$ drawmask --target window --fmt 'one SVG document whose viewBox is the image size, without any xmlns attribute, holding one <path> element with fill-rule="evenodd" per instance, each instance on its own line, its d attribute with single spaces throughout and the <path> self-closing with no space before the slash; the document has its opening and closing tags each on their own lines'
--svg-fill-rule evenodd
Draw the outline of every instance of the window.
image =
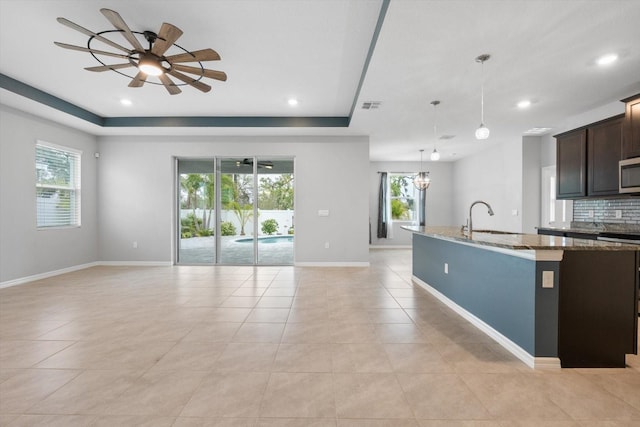
<svg viewBox="0 0 640 427">
<path fill-rule="evenodd" d="M 542 189 L 541 202 L 541 226 L 546 227 L 562 227 L 569 226 L 573 218 L 573 200 L 556 200 L 556 166 L 542 167 L 541 180 Z"/>
<path fill-rule="evenodd" d="M 391 219 L 397 221 L 417 221 L 418 192 L 413 184 L 413 177 L 402 174 L 397 174 L 389 173 L 389 189 L 391 213 Z"/>
<path fill-rule="evenodd" d="M 80 151 L 39 141 L 36 145 L 35 165 L 36 173 L 36 202 L 37 228 L 73 226 L 80 226 L 80 167 L 82 151 Z"/>
</svg>

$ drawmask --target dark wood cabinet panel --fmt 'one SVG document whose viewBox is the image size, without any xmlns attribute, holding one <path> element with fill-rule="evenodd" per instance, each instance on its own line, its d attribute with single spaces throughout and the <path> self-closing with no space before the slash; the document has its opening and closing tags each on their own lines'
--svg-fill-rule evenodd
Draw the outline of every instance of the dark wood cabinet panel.
<svg viewBox="0 0 640 427">
<path fill-rule="evenodd" d="M 638 263 L 637 252 L 601 251 L 565 251 L 560 267 L 558 334 L 558 353 L 563 367 L 625 367 L 625 354 L 637 354 L 637 330 L 638 320 L 636 308 L 638 271 Z"/>
<path fill-rule="evenodd" d="M 640 94 L 639 94 L 621 101 L 626 102 L 626 112 L 624 124 L 623 145 L 623 158 L 640 157 Z"/>
<path fill-rule="evenodd" d="M 557 199 L 566 199 L 577 198 L 586 196 L 586 174 L 587 170 L 586 157 L 586 153 L 587 133 L 586 129 L 580 129 L 556 136 L 557 144 L 557 191 L 556 195 Z"/>
<path fill-rule="evenodd" d="M 587 196 L 607 196 L 619 194 L 619 175 L 618 168 L 619 162 L 622 158 L 622 139 L 624 114 L 611 119 L 589 126 L 587 130 L 587 159 L 588 163 L 587 178 L 588 185 L 587 192 Z"/>
</svg>

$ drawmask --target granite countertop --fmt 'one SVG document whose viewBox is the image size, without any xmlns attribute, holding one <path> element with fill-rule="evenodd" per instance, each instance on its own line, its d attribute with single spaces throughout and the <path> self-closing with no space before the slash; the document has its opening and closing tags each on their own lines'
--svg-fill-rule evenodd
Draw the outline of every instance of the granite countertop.
<svg viewBox="0 0 640 427">
<path fill-rule="evenodd" d="M 543 230 L 572 233 L 593 235 L 610 234 L 612 233 L 622 235 L 636 235 L 640 234 L 640 228 L 636 225 L 605 223 L 572 222 L 570 227 L 537 227 L 538 230 Z"/>
<path fill-rule="evenodd" d="M 473 232 L 471 236 L 464 232 L 458 227 L 433 227 L 401 226 L 406 230 L 432 237 L 470 244 L 475 244 L 515 250 L 588 250 L 619 251 L 640 250 L 640 245 L 625 244 L 593 240 L 534 234 L 522 234 L 506 232 L 493 232 L 478 230 Z"/>
</svg>

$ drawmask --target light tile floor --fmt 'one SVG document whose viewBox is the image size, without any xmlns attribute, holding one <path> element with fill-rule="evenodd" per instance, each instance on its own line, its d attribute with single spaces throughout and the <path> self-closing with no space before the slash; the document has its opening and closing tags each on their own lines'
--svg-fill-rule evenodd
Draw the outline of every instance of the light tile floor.
<svg viewBox="0 0 640 427">
<path fill-rule="evenodd" d="M 447 427 L 496 426 L 607 427 L 640 425 L 640 357 L 629 356 L 627 369 L 531 370 L 431 296 L 410 283 L 411 257 L 408 250 L 372 250 L 370 268 L 214 267 L 94 268 L 0 290 L 0 426 L 222 426 Z"/>
</svg>

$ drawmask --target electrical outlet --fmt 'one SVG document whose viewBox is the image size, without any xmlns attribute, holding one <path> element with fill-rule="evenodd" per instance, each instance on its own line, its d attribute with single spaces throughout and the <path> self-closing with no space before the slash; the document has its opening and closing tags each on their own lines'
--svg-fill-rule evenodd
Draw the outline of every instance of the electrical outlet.
<svg viewBox="0 0 640 427">
<path fill-rule="evenodd" d="M 135 249 L 139 248 L 138 247 L 138 243 L 137 241 L 133 241 L 132 243 L 132 247 Z"/>
<path fill-rule="evenodd" d="M 620 210 L 615 210 L 615 218 L 617 219 L 621 219 L 622 217 L 622 211 Z"/>
<path fill-rule="evenodd" d="M 553 288 L 554 286 L 554 272 L 552 271 L 543 271 L 542 274 L 542 287 L 545 288 Z"/>
<path fill-rule="evenodd" d="M 589 210 L 588 213 L 588 217 L 590 218 L 594 218 L 594 212 L 593 210 Z"/>
<path fill-rule="evenodd" d="M 329 249 L 330 248 L 330 244 L 327 240 L 327 242 L 325 242 L 324 247 L 325 249 Z"/>
<path fill-rule="evenodd" d="M 448 264 L 449 263 L 444 263 L 444 273 L 447 274 L 448 274 L 448 269 L 449 271 Z"/>
</svg>

